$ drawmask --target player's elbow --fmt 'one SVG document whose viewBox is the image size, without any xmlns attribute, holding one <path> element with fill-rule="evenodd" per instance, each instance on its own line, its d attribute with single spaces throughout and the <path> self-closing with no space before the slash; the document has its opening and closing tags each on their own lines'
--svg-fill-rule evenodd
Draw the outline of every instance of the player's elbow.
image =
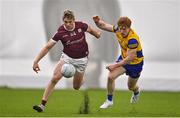
<svg viewBox="0 0 180 118">
<path fill-rule="evenodd" d="M 96 31 L 91 29 L 90 28 L 89 33 L 97 38 L 100 38 L 101 34 L 101 32 L 100 31 Z"/>
<path fill-rule="evenodd" d="M 53 47 L 51 45 L 47 45 L 43 48 L 47 49 L 45 50 L 49 50 Z"/>
</svg>

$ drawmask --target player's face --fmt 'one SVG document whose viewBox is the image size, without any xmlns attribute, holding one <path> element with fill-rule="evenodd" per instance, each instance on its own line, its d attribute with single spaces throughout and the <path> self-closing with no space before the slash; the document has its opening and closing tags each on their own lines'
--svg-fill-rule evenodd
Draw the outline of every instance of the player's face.
<svg viewBox="0 0 180 118">
<path fill-rule="evenodd" d="M 125 26 L 119 26 L 119 30 L 123 38 L 127 37 L 129 33 L 130 30 L 131 29 Z"/>
<path fill-rule="evenodd" d="M 67 30 L 72 30 L 74 27 L 74 21 L 75 23 L 74 19 L 70 19 L 64 18 L 63 22 L 64 20 L 64 24 Z"/>
</svg>

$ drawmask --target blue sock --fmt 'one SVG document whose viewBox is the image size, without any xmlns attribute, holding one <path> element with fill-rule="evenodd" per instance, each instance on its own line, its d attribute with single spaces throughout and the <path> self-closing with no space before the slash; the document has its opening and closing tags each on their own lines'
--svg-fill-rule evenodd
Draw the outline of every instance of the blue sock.
<svg viewBox="0 0 180 118">
<path fill-rule="evenodd" d="M 113 95 L 107 95 L 108 100 L 111 101 L 112 101 Z"/>
</svg>

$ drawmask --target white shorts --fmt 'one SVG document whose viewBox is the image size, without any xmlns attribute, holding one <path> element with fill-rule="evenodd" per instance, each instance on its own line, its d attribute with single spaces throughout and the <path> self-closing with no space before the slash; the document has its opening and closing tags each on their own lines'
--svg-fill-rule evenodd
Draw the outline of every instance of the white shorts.
<svg viewBox="0 0 180 118">
<path fill-rule="evenodd" d="M 79 59 L 75 59 L 70 57 L 64 53 L 63 52 L 60 59 L 64 60 L 66 63 L 70 63 L 70 64 L 74 65 L 74 66 L 78 72 L 83 73 L 85 70 L 87 66 L 88 61 L 88 57 L 81 58 Z"/>
</svg>

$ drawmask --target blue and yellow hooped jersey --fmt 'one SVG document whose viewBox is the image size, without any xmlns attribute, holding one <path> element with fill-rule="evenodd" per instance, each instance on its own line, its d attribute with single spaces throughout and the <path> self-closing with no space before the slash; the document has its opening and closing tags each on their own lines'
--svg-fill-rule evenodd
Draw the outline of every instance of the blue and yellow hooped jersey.
<svg viewBox="0 0 180 118">
<path fill-rule="evenodd" d="M 133 60 L 134 61 L 130 62 L 130 65 L 138 64 L 142 62 L 144 58 L 141 45 L 138 35 L 131 29 L 127 37 L 125 38 L 122 37 L 120 32 L 118 31 L 118 27 L 115 27 L 114 25 L 113 30 L 115 33 L 118 41 L 121 48 L 121 55 L 122 59 L 126 58 L 127 56 L 127 50 L 130 49 L 136 49 L 137 55 Z"/>
</svg>

